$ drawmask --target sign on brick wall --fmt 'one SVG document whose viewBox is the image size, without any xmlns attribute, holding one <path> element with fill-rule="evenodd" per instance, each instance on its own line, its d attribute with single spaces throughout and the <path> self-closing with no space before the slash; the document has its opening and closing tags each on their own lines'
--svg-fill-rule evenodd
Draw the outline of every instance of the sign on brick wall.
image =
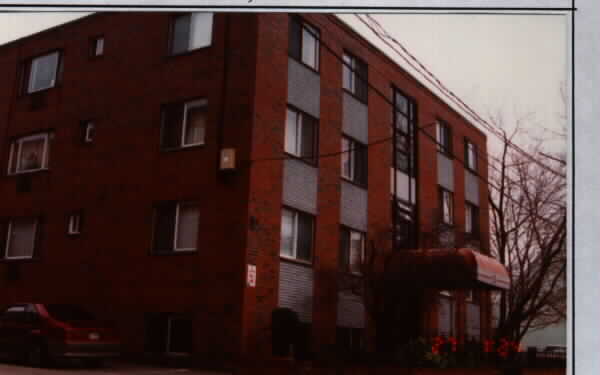
<svg viewBox="0 0 600 375">
<path fill-rule="evenodd" d="M 247 273 L 247 286 L 250 287 L 255 287 L 256 285 L 256 266 L 254 265 L 249 264 L 248 266 Z"/>
</svg>

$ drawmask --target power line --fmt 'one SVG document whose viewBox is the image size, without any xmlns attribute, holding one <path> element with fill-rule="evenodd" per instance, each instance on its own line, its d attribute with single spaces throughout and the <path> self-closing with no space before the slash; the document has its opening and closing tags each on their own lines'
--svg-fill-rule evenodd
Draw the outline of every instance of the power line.
<svg viewBox="0 0 600 375">
<path fill-rule="evenodd" d="M 376 25 L 381 31 L 376 31 L 374 26 L 362 19 L 359 15 L 354 15 L 366 26 L 383 42 L 401 57 L 414 69 L 424 77 L 429 82 L 441 90 L 441 92 L 453 102 L 463 109 L 493 134 L 526 157 L 543 168 L 548 170 L 557 175 L 566 178 L 564 174 L 557 171 L 536 159 L 530 154 L 514 143 L 506 138 L 499 130 L 497 130 L 478 114 L 474 110 L 455 94 L 445 86 L 442 82 L 398 41 L 387 32 L 379 22 L 369 15 L 366 15 L 367 19 Z M 384 38 L 391 40 L 395 44 L 399 46 L 405 54 L 409 56 L 421 69 L 416 68 L 412 63 L 387 41 Z M 425 75 L 422 70 L 426 71 Z"/>
<path fill-rule="evenodd" d="M 359 74 L 357 70 L 348 65 L 341 56 L 340 56 L 327 44 L 320 39 L 318 34 L 314 34 L 311 30 L 306 30 L 313 35 L 323 47 L 334 57 L 355 74 L 360 81 L 365 83 L 371 90 L 385 101 L 392 109 L 395 113 L 396 109 L 394 104 L 380 90 L 375 87 L 366 79 Z M 322 154 L 312 157 L 299 158 L 294 156 L 288 156 L 268 158 L 250 160 L 249 163 L 267 161 L 272 161 L 292 159 L 303 159 L 310 160 L 316 158 L 323 158 L 335 156 L 352 151 L 355 149 L 345 150 L 330 153 Z M 520 207 L 524 207 L 520 203 L 513 199 L 510 195 L 503 193 L 501 189 L 490 182 L 477 173 L 472 174 L 487 185 L 493 188 Z M 415 126 L 413 130 L 420 131 L 437 146 L 442 146 L 435 138 L 425 131 L 428 126 L 433 124 L 427 124 L 423 126 Z M 394 139 L 394 136 L 375 141 L 366 145 L 368 147 L 383 143 Z M 467 169 L 469 169 L 467 163 L 454 155 L 453 159 L 456 160 Z M 547 219 L 536 214 L 536 218 L 546 221 Z M 395 132 L 395 124 L 392 124 L 393 128 Z M 482 158 L 480 154 L 477 158 Z M 414 152 L 411 148 L 410 152 Z M 396 146 L 394 144 L 394 151 Z M 411 126 L 411 132 L 413 131 Z"/>
</svg>

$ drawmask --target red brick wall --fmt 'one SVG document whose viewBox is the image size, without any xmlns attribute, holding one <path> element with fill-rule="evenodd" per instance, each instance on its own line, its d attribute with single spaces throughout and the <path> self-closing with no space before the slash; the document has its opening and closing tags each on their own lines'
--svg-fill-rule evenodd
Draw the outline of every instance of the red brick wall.
<svg viewBox="0 0 600 375">
<path fill-rule="evenodd" d="M 157 13 L 96 15 L 0 48 L 1 81 L 7 83 L 0 92 L 0 165 L 6 170 L 9 138 L 51 127 L 55 133 L 48 171 L 32 174 L 32 193 L 15 193 L 15 178 L 3 176 L 0 182 L 0 212 L 3 217 L 43 214 L 45 221 L 40 261 L 20 262 L 21 280 L 1 287 L 1 303 L 8 303 L 15 300 L 72 301 L 88 306 L 103 316 L 119 320 L 127 351 L 139 351 L 142 347 L 143 311 L 181 311 L 194 313 L 197 352 L 234 352 L 239 350 L 242 287 L 244 282 L 244 254 L 247 225 L 248 168 L 241 168 L 233 176 L 223 177 L 217 171 L 220 136 L 225 147 L 235 147 L 240 161 L 249 159 L 255 66 L 253 35 L 256 15 L 216 15 L 212 46 L 181 56 L 167 57 L 170 15 Z M 199 250 L 195 253 L 175 256 L 151 256 L 153 202 L 157 201 L 193 199 L 200 202 Z M 205 146 L 170 152 L 159 151 L 160 104 L 195 97 L 208 98 L 209 108 Z M 47 106 L 36 111 L 29 111 L 29 96 L 16 97 L 10 91 L 18 61 L 55 48 L 64 50 L 64 71 L 62 84 L 46 92 Z M 85 209 L 85 225 L 81 236 L 72 239 L 66 235 L 67 213 L 75 209 Z M 96 119 L 97 131 L 93 144 L 81 145 L 79 121 L 88 118 Z M 105 36 L 105 55 L 95 60 L 88 59 L 89 37 L 99 34 Z M 226 103 L 222 102 L 225 50 L 229 55 Z M 226 20 L 230 18 L 229 47 L 225 46 Z M 0 274 L 4 275 L 6 264 L 0 264 Z"/>
</svg>

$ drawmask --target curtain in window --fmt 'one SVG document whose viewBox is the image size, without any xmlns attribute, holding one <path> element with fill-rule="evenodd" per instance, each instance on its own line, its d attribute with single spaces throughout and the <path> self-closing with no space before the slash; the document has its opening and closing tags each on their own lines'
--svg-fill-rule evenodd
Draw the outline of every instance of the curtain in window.
<svg viewBox="0 0 600 375">
<path fill-rule="evenodd" d="M 342 176 L 350 179 L 353 178 L 353 170 L 352 155 L 352 151 L 350 151 L 352 147 L 352 142 L 346 138 L 342 138 L 342 152 L 341 156 L 342 170 Z"/>
<path fill-rule="evenodd" d="M 293 243 L 295 235 L 294 213 L 288 210 L 283 210 L 282 215 L 281 243 L 280 246 L 280 254 L 286 256 L 290 257 L 294 256 Z"/>
<path fill-rule="evenodd" d="M 8 257 L 32 257 L 34 252 L 35 239 L 36 235 L 36 218 L 19 218 L 21 219 L 16 219 L 11 222 L 11 228 L 9 242 L 9 246 L 6 255 Z"/>
<path fill-rule="evenodd" d="M 292 110 L 288 109 L 286 114 L 285 133 L 285 143 L 284 147 L 286 152 L 296 156 L 297 153 L 297 145 L 298 133 L 297 135 L 298 127 L 298 113 Z"/>
<path fill-rule="evenodd" d="M 213 13 L 193 13 L 192 18 L 190 30 L 190 35 L 189 50 L 203 47 L 211 45 L 212 38 L 213 18 Z"/>
<path fill-rule="evenodd" d="M 318 70 L 318 40 L 317 38 L 318 32 L 314 29 L 305 24 L 304 23 L 302 30 L 302 62 Z"/>
<path fill-rule="evenodd" d="M 21 142 L 21 151 L 19 163 L 18 170 L 22 171 L 39 169 L 43 167 L 43 161 L 45 142 L 45 138 L 41 138 L 32 140 L 28 141 Z"/>
<path fill-rule="evenodd" d="M 206 124 L 206 112 L 204 107 L 199 106 L 188 107 L 186 118 L 186 133 L 184 137 L 184 144 L 189 145 L 196 144 L 200 144 L 204 143 L 205 132 Z"/>
<path fill-rule="evenodd" d="M 199 211 L 197 205 L 187 204 L 183 204 L 179 206 L 178 220 L 177 237 L 176 249 L 197 249 L 197 242 L 199 222 Z"/>
</svg>

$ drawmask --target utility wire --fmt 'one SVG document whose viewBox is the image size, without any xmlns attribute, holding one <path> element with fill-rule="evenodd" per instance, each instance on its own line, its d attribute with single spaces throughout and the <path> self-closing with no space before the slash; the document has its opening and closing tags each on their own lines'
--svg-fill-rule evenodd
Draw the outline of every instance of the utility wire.
<svg viewBox="0 0 600 375">
<path fill-rule="evenodd" d="M 379 96 L 396 112 L 396 109 L 393 102 L 388 99 L 380 90 L 375 87 L 366 79 L 359 74 L 357 70 L 348 65 L 341 56 L 340 56 L 326 43 L 321 40 L 318 35 L 307 29 L 307 32 L 311 33 L 325 49 L 355 75 L 357 79 L 365 83 L 373 92 Z M 485 179 L 478 173 L 473 173 L 473 175 L 486 184 L 496 190 L 506 198 L 522 208 L 522 205 L 509 195 L 502 191 L 502 189 L 496 186 Z M 443 146 L 439 141 L 424 130 L 432 124 L 427 124 L 422 126 L 416 126 L 415 130 L 420 131 L 437 146 Z M 292 156 L 285 156 L 281 157 L 277 157 L 249 160 L 250 163 L 256 162 L 284 160 L 291 159 L 298 159 L 298 157 Z M 317 155 L 316 158 L 322 158 L 340 155 L 355 150 L 353 149 Z M 386 142 L 395 139 L 391 136 L 371 143 L 366 145 L 367 148 L 371 146 Z M 467 169 L 469 169 L 467 163 L 454 155 L 453 159 L 456 160 Z M 535 216 L 539 219 L 547 222 L 547 219 L 536 214 Z M 306 158 L 299 159 L 313 159 L 314 157 Z M 478 158 L 483 158 L 479 154 Z M 390 126 L 394 127 L 394 123 Z M 492 166 L 489 162 L 488 165 Z"/>
<path fill-rule="evenodd" d="M 557 175 L 566 178 L 564 174 L 555 170 L 538 160 L 513 142 L 505 138 L 501 132 L 501 128 L 496 129 L 478 114 L 474 110 L 455 94 L 450 90 L 428 69 L 397 40 L 388 33 L 379 22 L 369 15 L 365 15 L 372 23 L 365 21 L 357 13 L 356 17 L 375 34 L 377 38 L 383 42 L 401 57 L 414 69 L 424 77 L 429 82 L 441 90 L 441 92 L 453 102 L 463 109 L 493 134 L 533 162 Z M 392 43 L 399 46 L 404 53 L 420 67 L 416 68 L 412 63 L 387 41 L 385 39 L 391 40 Z M 374 28 L 379 28 L 379 31 Z"/>
</svg>

